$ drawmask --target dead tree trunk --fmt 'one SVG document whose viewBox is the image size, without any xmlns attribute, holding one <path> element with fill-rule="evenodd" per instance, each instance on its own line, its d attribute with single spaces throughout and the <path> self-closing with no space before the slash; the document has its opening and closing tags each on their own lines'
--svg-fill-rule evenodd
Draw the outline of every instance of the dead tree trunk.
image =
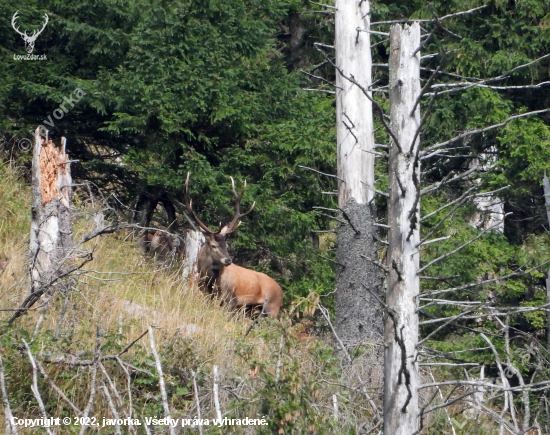
<svg viewBox="0 0 550 435">
<path fill-rule="evenodd" d="M 418 430 L 418 374 L 417 351 L 419 324 L 417 309 L 419 289 L 419 250 L 420 234 L 419 229 L 420 167 L 418 130 L 420 126 L 420 110 L 416 102 L 420 94 L 420 28 L 418 22 L 408 26 L 393 25 L 390 32 L 389 84 L 391 129 L 394 136 L 389 151 L 389 202 L 388 206 L 389 246 L 387 254 L 388 284 L 386 299 L 385 338 L 384 435 L 411 435 Z"/>
<path fill-rule="evenodd" d="M 41 138 L 38 128 L 35 132 L 35 141 L 32 165 L 32 198 L 30 246 L 31 260 L 30 264 L 31 288 L 31 293 L 21 306 L 22 310 L 13 315 L 10 322 L 25 312 L 29 308 L 46 292 L 52 293 L 54 289 L 51 285 L 71 260 L 70 255 L 73 249 L 72 220 L 73 215 L 70 209 L 72 201 L 72 181 L 69 161 L 66 152 L 66 138 L 61 138 L 61 148 L 56 148 L 51 140 Z"/>
<path fill-rule="evenodd" d="M 374 197 L 374 145 L 372 104 L 361 88 L 368 90 L 371 85 L 371 54 L 369 33 L 357 29 L 370 30 L 369 1 L 354 2 L 337 0 L 335 16 L 336 35 L 335 40 L 337 73 L 336 84 L 337 154 L 339 192 L 338 201 L 340 210 L 337 237 L 336 331 L 345 345 L 353 345 L 369 340 L 382 339 L 383 325 L 379 307 L 373 294 L 382 296 L 382 273 L 372 262 L 367 262 L 364 257 L 378 260 L 374 226 L 375 214 L 374 208 L 369 205 Z M 353 77 L 360 87 L 348 80 Z"/>
<path fill-rule="evenodd" d="M 204 235 L 200 231 L 190 230 L 186 233 L 185 244 L 185 255 L 183 267 L 183 279 L 187 281 L 190 286 L 197 285 L 200 277 L 198 267 L 198 255 L 201 248 L 205 241 Z"/>
</svg>

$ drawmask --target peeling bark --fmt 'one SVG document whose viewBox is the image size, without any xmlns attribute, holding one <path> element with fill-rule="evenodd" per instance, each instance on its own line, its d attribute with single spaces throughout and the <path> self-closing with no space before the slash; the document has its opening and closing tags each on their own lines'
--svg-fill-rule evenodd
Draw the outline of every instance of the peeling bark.
<svg viewBox="0 0 550 435">
<path fill-rule="evenodd" d="M 31 274 L 33 281 L 33 288 L 37 288 L 50 281 L 68 259 L 67 257 L 73 247 L 72 224 L 73 215 L 70 209 L 72 201 L 72 181 L 68 156 L 65 151 L 66 145 L 66 139 L 62 138 L 61 148 L 56 148 L 51 140 L 41 140 L 37 129 L 35 133 L 35 145 L 33 155 L 32 184 L 32 214 L 30 246 L 32 258 L 31 269 Z"/>
<path fill-rule="evenodd" d="M 72 181 L 68 157 L 66 153 L 66 138 L 61 139 L 61 148 L 56 148 L 51 140 L 41 138 L 38 128 L 35 132 L 35 140 L 32 165 L 32 193 L 30 248 L 31 257 L 30 261 L 31 291 L 21 306 L 22 310 L 15 313 L 7 322 L 10 323 L 23 314 L 38 301 L 43 294 L 51 295 L 61 283 L 50 284 L 69 267 L 72 261 L 71 255 L 74 246 L 73 242 L 72 225 L 73 214 L 70 209 L 72 201 Z"/>
<path fill-rule="evenodd" d="M 417 351 L 419 324 L 417 311 L 419 288 L 419 244 L 420 240 L 419 201 L 420 176 L 419 141 L 416 133 L 420 125 L 420 110 L 418 104 L 412 112 L 420 92 L 420 52 L 413 54 L 420 45 L 420 27 L 417 22 L 409 26 L 393 25 L 390 32 L 389 87 L 391 128 L 398 142 L 392 141 L 389 152 L 389 187 L 388 220 L 389 228 L 388 239 L 387 266 L 389 270 L 386 300 L 385 332 L 384 435 L 411 435 L 418 430 L 418 374 Z"/>
</svg>

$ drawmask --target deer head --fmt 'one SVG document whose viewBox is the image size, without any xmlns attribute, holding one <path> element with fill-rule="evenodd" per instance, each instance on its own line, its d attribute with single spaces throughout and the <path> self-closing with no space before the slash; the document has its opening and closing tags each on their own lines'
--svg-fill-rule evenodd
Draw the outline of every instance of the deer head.
<svg viewBox="0 0 550 435">
<path fill-rule="evenodd" d="M 221 224 L 217 231 L 212 231 L 197 217 L 192 208 L 192 200 L 189 199 L 188 192 L 189 174 L 188 172 L 185 184 L 184 196 L 186 208 L 197 224 L 202 232 L 205 234 L 206 242 L 202 250 L 204 257 L 204 261 L 209 264 L 204 267 L 214 270 L 218 270 L 231 264 L 232 260 L 229 254 L 226 239 L 228 235 L 236 231 L 240 224 L 240 219 L 250 213 L 254 209 L 255 201 L 248 211 L 242 214 L 240 212 L 240 203 L 246 188 L 246 180 L 240 195 L 236 193 L 235 184 L 233 178 L 231 177 L 232 190 L 235 198 L 235 213 L 234 217 L 230 223 L 222 227 Z"/>
<path fill-rule="evenodd" d="M 32 35 L 28 35 L 26 30 L 23 34 L 16 26 L 16 21 L 18 17 L 18 11 L 16 11 L 12 18 L 11 24 L 15 31 L 20 34 L 24 41 L 26 50 L 29 54 L 33 53 L 35 41 L 45 28 L 47 24 L 49 19 L 47 14 L 44 15 L 45 20 L 42 27 L 38 32 L 37 30 L 33 31 Z"/>
</svg>

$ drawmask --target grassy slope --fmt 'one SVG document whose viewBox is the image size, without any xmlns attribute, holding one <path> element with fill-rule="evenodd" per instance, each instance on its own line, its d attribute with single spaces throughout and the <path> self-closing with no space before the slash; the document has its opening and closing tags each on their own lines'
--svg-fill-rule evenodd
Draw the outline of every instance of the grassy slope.
<svg viewBox="0 0 550 435">
<path fill-rule="evenodd" d="M 134 240 L 122 232 L 117 234 L 103 235 L 87 243 L 85 248 L 93 252 L 94 260 L 86 265 L 87 271 L 80 275 L 73 291 L 56 293 L 45 312 L 36 304 L 34 309 L 16 321 L 13 327 L 4 329 L 0 335 L 8 388 L 14 414 L 18 416 L 38 417 L 36 408 L 26 406 L 23 399 L 29 399 L 29 389 L 31 368 L 23 353 L 15 351 L 10 344 L 20 345 L 22 336 L 30 341 L 39 322 L 40 327 L 35 339 L 35 345 L 44 350 L 40 356 L 51 357 L 72 354 L 84 359 L 92 357 L 96 343 L 96 330 L 103 336 L 103 354 L 113 353 L 137 337 L 152 324 L 161 329 L 155 330 L 156 346 L 166 367 L 168 388 L 183 380 L 173 371 L 179 368 L 187 369 L 208 361 L 208 367 L 216 363 L 222 372 L 227 369 L 237 342 L 243 337 L 251 322 L 241 313 L 232 314 L 195 288 L 191 288 L 181 280 L 181 271 L 177 264 L 170 267 L 157 266 L 152 258 L 144 256 Z M 28 248 L 30 225 L 30 187 L 25 185 L 15 168 L 3 164 L 0 170 L 0 258 L 9 259 L 0 270 L 0 295 L 2 308 L 15 308 L 29 292 L 28 263 Z M 246 338 L 248 344 L 257 347 L 259 357 L 265 347 L 260 336 L 271 335 L 279 326 L 268 320 L 259 323 Z M 90 221 L 91 206 L 76 199 L 75 240 L 91 229 Z M 88 398 L 85 388 L 78 392 L 85 377 L 80 380 L 66 381 L 61 384 L 80 409 L 84 409 Z M 142 361 L 152 367 L 148 336 L 133 346 L 125 356 Z M 59 413 L 52 415 L 63 415 L 63 404 L 60 400 L 57 405 L 50 403 L 46 406 L 57 408 Z M 0 318 L 5 321 L 13 314 L 5 311 L 0 313 Z M 182 400 L 179 404 L 183 412 L 191 401 Z M 95 409 L 101 415 L 109 415 L 108 410 Z M 43 393 L 52 400 L 59 401 L 55 395 Z M 62 317 L 64 301 L 66 306 L 65 313 Z M 58 333 L 58 340 L 51 340 Z"/>
<path fill-rule="evenodd" d="M 215 418 L 211 397 L 212 365 L 219 365 L 222 384 L 234 387 L 241 399 L 221 389 L 220 401 L 229 418 L 269 416 L 270 425 L 266 433 L 303 433 L 301 428 L 307 428 L 307 433 L 351 433 L 373 417 L 359 387 L 348 389 L 344 384 L 368 381 L 366 385 L 380 407 L 375 391 L 381 392 L 381 376 L 376 359 L 369 350 L 349 368 L 335 357 L 331 347 L 305 334 L 295 333 L 301 326 L 292 324 L 286 315 L 282 323 L 266 319 L 259 322 L 240 344 L 252 321 L 241 314 L 232 314 L 197 290 L 182 282 L 178 264 L 165 268 L 156 265 L 154 259 L 146 257 L 126 232 L 99 237 L 87 243 L 86 249 L 93 252 L 94 260 L 86 265 L 88 271 L 80 275 L 73 291 L 57 292 L 50 303 L 47 312 L 37 309 L 20 318 L 13 327 L 0 329 L 0 354 L 3 358 L 7 387 L 13 413 L 20 418 L 40 418 L 39 413 L 30 389 L 32 369 L 26 354 L 21 350 L 21 338 L 32 339 L 37 325 L 43 317 L 38 333 L 34 337 L 33 351 L 39 361 L 72 354 L 83 359 L 93 359 L 99 330 L 103 354 L 114 354 L 152 325 L 160 327 L 155 332 L 156 345 L 162 360 L 173 419 L 197 415 L 190 373 L 192 369 L 199 372 L 198 386 L 203 405 L 203 418 Z M 13 168 L 3 164 L 0 168 L 0 257 L 9 256 L 9 262 L 0 271 L 0 303 L 2 307 L 16 307 L 29 291 L 28 268 L 28 245 L 30 226 L 30 191 Z M 90 367 L 76 367 L 59 364 L 45 364 L 50 376 L 82 411 L 89 400 Z M 158 380 L 138 373 L 132 379 L 133 405 L 137 417 L 163 415 L 159 397 Z M 457 435 L 471 433 L 472 424 L 480 424 L 462 418 L 462 406 L 449 408 L 450 414 L 439 410 L 426 421 L 426 435 L 447 433 L 449 419 L 453 416 Z M 124 356 L 124 360 L 156 374 L 148 337 L 144 336 Z M 46 381 L 39 376 L 40 389 L 50 417 L 74 417 L 74 413 L 52 390 Z M 90 229 L 94 209 L 89 204 L 76 197 L 75 241 Z M 106 370 L 123 397 L 122 409 L 129 407 L 124 391 L 127 377 L 113 361 L 104 363 Z M 99 392 L 90 415 L 110 418 L 111 412 Z M 339 422 L 331 419 L 333 394 L 341 398 Z M 301 313 L 314 314 L 314 304 L 303 299 Z M 492 433 L 494 425 L 486 421 L 478 429 L 480 435 Z M 60 433 L 78 433 L 78 427 L 65 427 Z M 27 429 L 24 433 L 43 433 L 42 429 Z M 11 312 L 0 312 L 0 317 L 6 321 Z M 294 303 L 289 309 L 295 311 L 294 319 L 299 311 Z M 1 413 L 0 427 L 5 426 Z M 197 433 L 190 429 L 182 433 Z"/>
<path fill-rule="evenodd" d="M 124 326 L 124 335 L 130 338 L 138 335 L 151 324 L 156 325 L 172 336 L 179 327 L 186 334 L 196 335 L 200 340 L 199 355 L 203 352 L 208 354 L 242 337 L 249 321 L 237 315 L 232 321 L 228 321 L 231 316 L 225 309 L 210 301 L 200 291 L 188 287 L 180 277 L 180 270 L 175 266 L 168 268 L 155 265 L 153 259 L 144 256 L 136 244 L 125 233 L 101 236 L 87 243 L 85 248 L 93 252 L 94 260 L 85 266 L 86 270 L 95 271 L 79 277 L 78 289 L 82 292 L 70 295 L 71 306 L 61 326 L 61 334 L 75 334 L 95 340 L 89 333 L 98 326 L 105 330 L 118 330 L 121 322 Z M 27 259 L 30 224 L 30 188 L 19 179 L 17 172 L 8 166 L 0 166 L 0 255 L 4 254 L 10 259 L 0 278 L 0 285 L 4 290 L 2 306 L 15 307 L 28 290 Z M 91 228 L 86 218 L 91 210 L 85 203 L 76 201 L 81 206 L 76 210 L 75 231 L 75 241 Z M 42 329 L 56 329 L 60 314 L 54 309 L 46 314 Z M 20 325 L 33 330 L 40 314 L 34 311 L 21 319 Z M 10 313 L 2 312 L 2 319 L 8 318 Z M 82 316 L 84 310 L 90 315 Z"/>
</svg>

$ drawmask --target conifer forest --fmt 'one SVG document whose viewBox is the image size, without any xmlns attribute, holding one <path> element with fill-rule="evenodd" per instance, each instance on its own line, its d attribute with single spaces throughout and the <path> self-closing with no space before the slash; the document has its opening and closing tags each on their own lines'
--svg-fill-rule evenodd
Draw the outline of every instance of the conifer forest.
<svg viewBox="0 0 550 435">
<path fill-rule="evenodd" d="M 0 424 L 5 434 L 208 435 L 550 435 L 550 5 L 545 0 L 1 0 L 0 11 Z"/>
</svg>

